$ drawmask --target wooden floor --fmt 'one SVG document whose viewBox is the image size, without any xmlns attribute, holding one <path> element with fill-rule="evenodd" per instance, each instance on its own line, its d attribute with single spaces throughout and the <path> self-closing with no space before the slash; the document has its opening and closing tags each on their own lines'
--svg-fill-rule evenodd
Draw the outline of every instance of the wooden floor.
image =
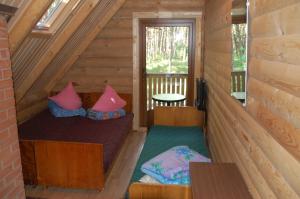
<svg viewBox="0 0 300 199">
<path fill-rule="evenodd" d="M 137 160 L 139 156 L 143 146 L 145 139 L 146 133 L 138 132 L 131 132 L 125 142 L 109 175 L 105 185 L 105 188 L 102 192 L 90 190 L 85 190 L 67 189 L 55 188 L 49 187 L 49 188 L 26 186 L 26 196 L 43 198 L 64 199 L 120 199 L 124 197 L 126 191 Z"/>
</svg>

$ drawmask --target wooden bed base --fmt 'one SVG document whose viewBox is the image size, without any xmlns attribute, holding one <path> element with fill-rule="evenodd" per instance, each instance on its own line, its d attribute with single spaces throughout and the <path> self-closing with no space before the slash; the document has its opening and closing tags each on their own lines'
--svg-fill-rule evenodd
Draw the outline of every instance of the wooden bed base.
<svg viewBox="0 0 300 199">
<path fill-rule="evenodd" d="M 153 199 L 151 198 L 160 199 L 191 199 L 191 187 L 189 186 L 175 185 L 159 185 L 155 184 L 137 183 L 132 183 L 129 189 L 130 199 Z"/>
<path fill-rule="evenodd" d="M 174 185 L 152 184 L 135 182 L 130 185 L 129 190 L 129 199 L 148 199 L 152 198 L 161 199 L 192 199 L 191 192 L 191 186 Z M 204 113 L 199 111 L 193 107 L 155 107 L 154 112 L 154 125 L 182 126 L 196 126 L 203 127 L 203 123 Z"/>
<path fill-rule="evenodd" d="M 79 188 L 103 190 L 105 179 L 103 163 L 103 144 L 83 143 L 56 141 L 34 140 L 20 140 L 20 146 L 24 180 L 26 184 L 42 185 L 47 186 L 54 186 L 72 188 Z"/>
<path fill-rule="evenodd" d="M 23 175 L 25 184 L 63 187 L 68 188 L 78 188 L 102 190 L 105 182 L 105 175 L 103 163 L 103 145 L 99 144 L 79 142 L 49 141 L 45 140 L 20 140 L 20 147 Z M 93 106 L 98 99 L 101 93 L 79 93 L 82 100 L 82 106 L 85 108 L 89 108 Z M 128 112 L 132 112 L 132 94 L 119 94 L 127 103 L 124 109 Z M 52 92 L 54 95 L 56 92 Z"/>
</svg>

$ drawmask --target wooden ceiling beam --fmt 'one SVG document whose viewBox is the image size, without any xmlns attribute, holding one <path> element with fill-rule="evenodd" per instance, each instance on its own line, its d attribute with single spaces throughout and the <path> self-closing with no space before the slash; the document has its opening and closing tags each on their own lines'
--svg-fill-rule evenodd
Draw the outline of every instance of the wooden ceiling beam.
<svg viewBox="0 0 300 199">
<path fill-rule="evenodd" d="M 11 6 L 10 6 L 3 4 L 0 3 L 0 14 L 11 16 L 13 16 L 17 10 L 18 8 Z"/>
<path fill-rule="evenodd" d="M 62 79 L 65 74 L 71 67 L 76 61 L 79 57 L 86 49 L 89 45 L 96 37 L 109 21 L 122 6 L 125 2 L 127 0 L 115 0 L 115 4 L 114 2 L 113 5 L 106 9 L 108 11 L 102 15 L 101 18 L 99 16 L 99 21 L 97 25 L 90 31 L 86 34 L 85 39 L 82 40 L 76 49 L 72 49 L 74 50 L 67 56 L 69 56 L 62 66 L 61 65 L 58 71 L 57 70 L 54 76 L 52 76 L 45 88 L 45 90 L 49 93 L 60 79 Z"/>
<path fill-rule="evenodd" d="M 35 26 L 36 24 L 48 8 L 52 2 L 52 0 L 28 0 L 28 1 L 24 7 L 24 10 L 23 10 L 18 13 L 17 11 L 16 19 L 14 19 L 15 22 L 13 26 L 9 27 L 8 31 L 9 35 L 10 50 L 12 55 L 14 54 L 14 53 L 26 37 L 32 30 Z"/>
<path fill-rule="evenodd" d="M 75 11 L 77 12 L 71 13 L 73 17 L 67 25 L 65 25 L 64 30 L 56 38 L 48 48 L 47 50 L 33 69 L 25 80 L 23 81 L 21 86 L 17 88 L 15 93 L 16 97 L 16 102 L 18 103 L 24 96 L 38 78 L 41 75 L 48 65 L 53 59 L 72 35 L 86 18 L 98 3 L 100 1 L 98 0 L 84 0 L 82 4 L 78 10 Z"/>
</svg>

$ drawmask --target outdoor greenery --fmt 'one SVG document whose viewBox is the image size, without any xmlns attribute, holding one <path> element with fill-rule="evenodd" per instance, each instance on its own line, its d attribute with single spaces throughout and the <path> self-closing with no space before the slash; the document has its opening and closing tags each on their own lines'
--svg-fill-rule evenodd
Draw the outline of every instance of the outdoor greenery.
<svg viewBox="0 0 300 199">
<path fill-rule="evenodd" d="M 233 71 L 245 71 L 246 69 L 246 52 L 247 54 L 246 48 L 246 44 L 247 34 L 246 36 L 247 25 L 245 24 L 233 24 L 232 27 L 232 39 L 233 51 L 232 55 L 233 63 Z"/>
<path fill-rule="evenodd" d="M 189 27 L 146 27 L 146 67 L 147 73 L 171 73 L 188 74 L 188 57 L 189 35 Z"/>
</svg>

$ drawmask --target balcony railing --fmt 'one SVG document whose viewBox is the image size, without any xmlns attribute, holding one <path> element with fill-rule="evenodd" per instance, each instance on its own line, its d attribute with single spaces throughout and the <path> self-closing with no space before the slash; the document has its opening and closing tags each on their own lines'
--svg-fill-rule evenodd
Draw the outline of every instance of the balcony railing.
<svg viewBox="0 0 300 199">
<path fill-rule="evenodd" d="M 232 92 L 245 92 L 245 71 L 236 71 L 231 73 L 231 86 Z"/>
<path fill-rule="evenodd" d="M 152 109 L 156 106 L 161 106 L 166 105 L 166 104 L 153 101 L 152 98 L 153 95 L 163 93 L 170 93 L 181 94 L 185 96 L 187 95 L 188 74 L 147 74 L 147 105 L 147 110 L 151 110 Z M 182 106 L 186 105 L 186 100 L 183 102 L 175 103 L 172 105 L 178 106 Z"/>
<path fill-rule="evenodd" d="M 165 93 L 172 93 L 181 94 L 185 96 L 187 96 L 188 79 L 188 74 L 147 74 L 147 110 L 151 110 L 152 109 L 156 106 L 166 106 L 166 103 L 156 102 L 152 100 L 152 96 L 156 94 Z M 231 79 L 231 84 L 232 92 L 245 92 L 245 71 L 238 71 L 236 72 L 232 72 Z M 172 105 L 179 106 L 184 106 L 186 105 L 186 101 L 182 102 L 172 104 Z"/>
</svg>

